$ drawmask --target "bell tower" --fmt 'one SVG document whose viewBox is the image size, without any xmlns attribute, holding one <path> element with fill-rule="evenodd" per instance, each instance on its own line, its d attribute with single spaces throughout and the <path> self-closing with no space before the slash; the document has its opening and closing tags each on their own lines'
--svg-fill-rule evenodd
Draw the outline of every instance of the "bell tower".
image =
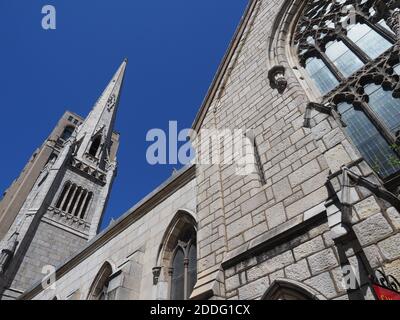
<svg viewBox="0 0 400 320">
<path fill-rule="evenodd" d="M 4 208 L 0 218 L 10 222 L 0 242 L 0 299 L 15 299 L 36 282 L 41 280 L 46 275 L 42 273 L 44 267 L 57 266 L 83 248 L 87 242 L 97 234 L 117 170 L 116 154 L 119 142 L 119 135 L 113 131 L 127 62 L 125 59 L 85 120 L 68 112 L 59 123 L 65 124 L 67 119 L 73 121 L 62 129 L 56 128 L 59 135 L 53 133 L 38 152 L 41 156 L 45 147 L 46 151 L 41 163 L 37 161 L 27 166 L 30 179 L 26 179 L 23 173 L 9 189 L 14 193 L 13 201 L 6 199 L 8 203 L 0 204 L 0 208 Z M 16 215 L 15 208 L 19 209 Z M 25 188 L 30 190 L 22 192 Z M 30 168 L 35 167 L 36 171 Z"/>
</svg>

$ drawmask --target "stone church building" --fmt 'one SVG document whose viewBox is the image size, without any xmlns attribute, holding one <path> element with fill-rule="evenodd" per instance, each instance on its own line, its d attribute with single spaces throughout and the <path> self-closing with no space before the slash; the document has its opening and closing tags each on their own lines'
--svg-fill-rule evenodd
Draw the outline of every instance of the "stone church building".
<svg viewBox="0 0 400 320">
<path fill-rule="evenodd" d="M 211 132 L 242 129 L 251 145 L 254 171 L 239 175 L 235 163 L 194 163 L 181 169 L 102 232 L 98 232 L 116 172 L 119 135 L 113 131 L 116 115 L 125 113 L 118 105 L 127 64 L 125 60 L 86 119 L 70 112 L 65 113 L 47 140 L 34 154 L 19 177 L 9 188 L 0 203 L 0 295 L 2 299 L 110 299 L 345 299 L 377 299 L 371 286 L 378 269 L 395 285 L 395 278 L 400 279 L 400 61 L 399 57 L 400 17 L 400 0 L 250 0 L 247 8 L 193 124 L 192 130 L 215 142 Z M 228 148 L 218 148 L 218 157 L 233 151 Z M 199 158 L 216 153 L 197 149 Z"/>
</svg>

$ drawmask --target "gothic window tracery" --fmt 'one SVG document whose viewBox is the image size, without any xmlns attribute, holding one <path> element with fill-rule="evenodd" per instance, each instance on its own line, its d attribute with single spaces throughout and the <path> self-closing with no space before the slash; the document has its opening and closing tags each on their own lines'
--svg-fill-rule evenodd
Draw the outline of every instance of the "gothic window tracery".
<svg viewBox="0 0 400 320">
<path fill-rule="evenodd" d="M 399 81 L 400 67 L 398 38 L 400 34 L 400 0 L 336 0 L 326 1 L 308 0 L 298 21 L 293 39 L 300 62 L 323 97 L 324 103 L 330 103 L 342 117 L 347 135 L 363 156 L 382 178 L 389 180 L 400 171 L 399 150 L 397 144 L 400 133 L 400 86 Z"/>
</svg>

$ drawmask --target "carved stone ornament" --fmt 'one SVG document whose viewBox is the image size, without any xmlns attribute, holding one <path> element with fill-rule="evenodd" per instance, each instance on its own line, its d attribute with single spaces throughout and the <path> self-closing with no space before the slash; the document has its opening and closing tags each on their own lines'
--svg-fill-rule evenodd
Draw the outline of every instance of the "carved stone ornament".
<svg viewBox="0 0 400 320">
<path fill-rule="evenodd" d="M 268 76 L 270 83 L 271 88 L 276 89 L 277 89 L 280 94 L 282 94 L 285 90 L 287 86 L 287 81 L 285 75 L 285 69 L 282 65 L 277 65 L 270 69 L 268 73 Z"/>
<path fill-rule="evenodd" d="M 158 284 L 159 278 L 161 273 L 161 269 L 163 268 L 160 267 L 155 267 L 152 269 L 153 277 L 153 284 L 156 285 Z"/>
</svg>

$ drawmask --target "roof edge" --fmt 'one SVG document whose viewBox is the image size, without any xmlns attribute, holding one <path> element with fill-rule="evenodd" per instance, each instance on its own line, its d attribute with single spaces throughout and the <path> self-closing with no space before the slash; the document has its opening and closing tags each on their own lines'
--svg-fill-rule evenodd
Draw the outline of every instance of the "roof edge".
<svg viewBox="0 0 400 320">
<path fill-rule="evenodd" d="M 197 132 L 199 129 L 212 102 L 225 75 L 231 61 L 243 35 L 248 25 L 250 19 L 259 0 L 249 0 L 249 2 L 242 17 L 226 52 L 219 66 L 205 97 L 199 110 L 192 125 L 192 129 Z"/>
</svg>

